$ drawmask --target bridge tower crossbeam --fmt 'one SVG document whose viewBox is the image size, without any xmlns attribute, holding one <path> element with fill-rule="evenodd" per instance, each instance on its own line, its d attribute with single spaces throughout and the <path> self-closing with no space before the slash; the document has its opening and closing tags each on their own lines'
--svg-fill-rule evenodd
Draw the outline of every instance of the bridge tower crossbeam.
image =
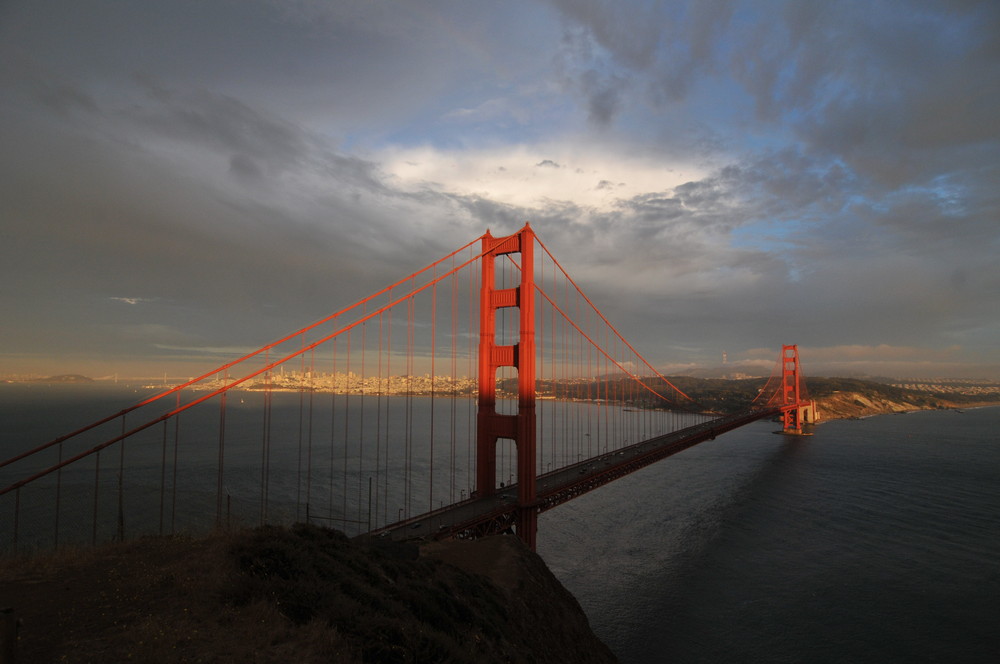
<svg viewBox="0 0 1000 664">
<path fill-rule="evenodd" d="M 527 223 L 521 230 L 510 236 L 495 238 L 487 231 L 482 240 L 482 280 L 480 304 L 480 329 L 478 389 L 476 487 L 479 496 L 493 495 L 496 490 L 496 444 L 501 437 L 515 441 L 517 456 L 518 512 L 516 526 L 518 536 L 534 551 L 536 541 L 537 526 L 535 397 L 536 393 L 535 352 L 534 259 L 534 233 Z M 499 414 L 496 409 L 496 378 L 499 367 L 514 367 L 518 377 L 518 408 L 516 414 Z M 510 345 L 496 345 L 496 312 L 504 308 L 517 308 L 519 312 L 519 336 L 517 342 Z M 496 284 L 495 261 L 497 257 L 520 253 L 520 283 L 516 287 L 497 289 Z"/>
</svg>

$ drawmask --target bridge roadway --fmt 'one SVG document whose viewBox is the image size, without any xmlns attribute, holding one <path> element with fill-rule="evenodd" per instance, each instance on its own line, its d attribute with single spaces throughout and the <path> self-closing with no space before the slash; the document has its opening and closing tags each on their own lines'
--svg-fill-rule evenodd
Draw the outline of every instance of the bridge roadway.
<svg viewBox="0 0 1000 664">
<path fill-rule="evenodd" d="M 537 499 L 530 505 L 542 512 L 690 447 L 757 420 L 780 414 L 780 408 L 745 411 L 718 418 L 594 457 L 539 476 L 536 482 Z M 367 536 L 388 538 L 395 541 L 473 537 L 504 532 L 513 527 L 520 507 L 517 501 L 518 485 L 513 483 L 490 496 L 476 497 L 374 530 Z"/>
</svg>

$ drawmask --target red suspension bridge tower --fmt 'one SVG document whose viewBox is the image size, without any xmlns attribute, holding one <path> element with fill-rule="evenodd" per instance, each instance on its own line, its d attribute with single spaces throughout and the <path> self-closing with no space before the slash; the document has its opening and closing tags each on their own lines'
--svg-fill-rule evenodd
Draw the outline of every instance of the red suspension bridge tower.
<svg viewBox="0 0 1000 664">
<path fill-rule="evenodd" d="M 516 444 L 518 498 L 519 508 L 516 528 L 520 537 L 533 551 L 537 532 L 536 486 L 536 429 L 535 406 L 536 384 L 535 363 L 534 250 L 534 233 L 527 223 L 521 230 L 510 236 L 495 238 L 488 231 L 483 238 L 482 281 L 480 305 L 480 333 L 478 390 L 476 486 L 479 496 L 493 495 L 496 489 L 496 445 L 499 438 L 512 439 Z M 499 414 L 496 409 L 496 377 L 499 367 L 513 367 L 518 373 L 518 406 L 516 414 Z M 496 331 L 497 311 L 504 308 L 519 309 L 519 333 L 517 342 L 510 345 L 496 345 Z M 520 253 L 520 284 L 514 287 L 498 289 L 496 285 L 495 258 Z"/>
<path fill-rule="evenodd" d="M 783 429 L 783 433 L 802 435 L 803 431 L 802 426 L 805 422 L 809 424 L 816 422 L 816 415 L 815 402 L 806 399 L 800 380 L 800 369 L 797 345 L 783 345 L 781 360 L 782 380 L 781 397 Z"/>
</svg>

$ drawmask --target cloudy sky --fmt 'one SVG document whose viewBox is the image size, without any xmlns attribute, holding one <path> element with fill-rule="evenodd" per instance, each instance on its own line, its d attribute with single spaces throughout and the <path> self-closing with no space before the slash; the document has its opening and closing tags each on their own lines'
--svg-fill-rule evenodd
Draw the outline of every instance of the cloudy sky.
<svg viewBox="0 0 1000 664">
<path fill-rule="evenodd" d="M 0 373 L 160 373 L 187 361 L 208 369 L 230 350 L 259 346 L 359 298 L 483 233 L 511 233 L 526 221 L 635 346 L 664 370 L 719 364 L 724 349 L 733 365 L 775 358 L 782 343 L 798 343 L 807 373 L 1000 377 L 1000 2 L 987 1 L 636 1 L 566 0 L 501 2 L 369 0 L 4 0 L 0 7 Z"/>
</svg>

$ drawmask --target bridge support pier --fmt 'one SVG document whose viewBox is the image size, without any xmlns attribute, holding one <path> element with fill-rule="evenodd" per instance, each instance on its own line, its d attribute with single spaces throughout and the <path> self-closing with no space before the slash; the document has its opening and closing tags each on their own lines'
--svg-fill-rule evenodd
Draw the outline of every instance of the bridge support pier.
<svg viewBox="0 0 1000 664">
<path fill-rule="evenodd" d="M 817 422 L 819 418 L 815 400 L 799 403 L 797 416 L 801 424 L 813 424 Z"/>
<path fill-rule="evenodd" d="M 499 438 L 513 439 L 516 443 L 518 502 L 517 534 L 531 549 L 535 550 L 538 510 L 536 505 L 535 330 L 533 259 L 534 233 L 527 223 L 521 230 L 510 236 L 495 238 L 487 231 L 482 240 L 482 280 L 480 304 L 480 331 L 478 387 L 476 487 L 480 496 L 490 496 L 496 493 L 496 443 Z M 504 366 L 516 368 L 518 377 L 518 411 L 513 416 L 496 412 L 496 384 L 497 370 Z M 517 308 L 519 312 L 519 339 L 512 345 L 496 345 L 496 311 L 502 308 Z M 496 289 L 495 258 L 520 252 L 521 281 L 517 287 Z"/>
</svg>

